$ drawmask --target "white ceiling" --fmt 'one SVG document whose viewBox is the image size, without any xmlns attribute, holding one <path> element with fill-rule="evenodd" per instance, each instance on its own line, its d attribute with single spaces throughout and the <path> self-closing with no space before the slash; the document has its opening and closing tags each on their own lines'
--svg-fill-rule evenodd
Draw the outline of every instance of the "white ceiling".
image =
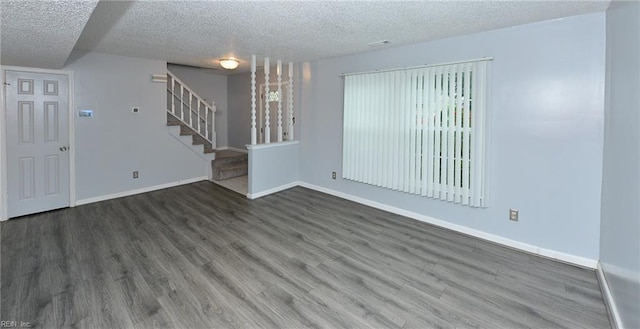
<svg viewBox="0 0 640 329">
<path fill-rule="evenodd" d="M 0 56 L 1 64 L 6 65 L 26 66 L 46 68 L 61 68 L 67 59 L 82 32 L 84 27 L 97 4 L 98 0 L 81 2 L 75 1 L 12 1 L 0 0 Z"/>
<path fill-rule="evenodd" d="M 180 64 L 215 68 L 219 67 L 217 59 L 228 56 L 239 58 L 241 62 L 239 71 L 246 71 L 251 54 L 298 62 L 368 51 L 372 49 L 368 43 L 388 39 L 391 43 L 383 47 L 391 47 L 551 19 L 607 10 L 610 1 L 596 1 L 322 1 L 145 1 L 123 2 L 100 1 L 74 48 L 121 55 L 156 59 Z M 51 45 L 68 45 L 71 35 L 78 31 L 79 17 L 92 5 L 83 3 L 70 7 L 64 2 L 60 3 L 63 9 L 51 3 L 39 3 L 35 11 L 28 5 L 6 5 L 2 3 L 2 55 L 9 54 L 16 57 L 22 53 L 49 49 Z M 25 46 L 18 42 L 26 32 L 40 31 L 45 26 L 50 28 L 39 45 L 28 39 Z M 32 57 L 53 57 L 58 54 L 48 50 Z M 11 24 L 7 24 L 9 40 L 5 45 L 5 19 L 12 19 Z M 18 10 L 20 19 L 10 18 Z M 52 62 L 58 63 L 63 59 L 56 57 Z M 11 7 L 10 13 L 5 15 L 6 7 Z"/>
</svg>

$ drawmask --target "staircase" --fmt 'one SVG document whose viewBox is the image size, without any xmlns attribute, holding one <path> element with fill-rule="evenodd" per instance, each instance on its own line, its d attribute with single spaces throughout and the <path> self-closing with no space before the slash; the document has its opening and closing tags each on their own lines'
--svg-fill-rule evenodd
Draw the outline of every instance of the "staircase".
<svg viewBox="0 0 640 329">
<path fill-rule="evenodd" d="M 214 123 L 216 107 L 214 103 L 208 104 L 206 100 L 199 96 L 183 82 L 171 73 L 167 71 L 167 126 L 174 127 L 179 127 L 179 136 L 190 136 L 192 148 L 199 145 L 203 145 L 201 157 L 211 160 L 212 174 L 214 180 L 223 180 L 248 174 L 248 157 L 246 153 L 228 150 L 216 150 Z M 179 139 L 185 144 L 184 138 Z M 177 131 L 173 131 L 174 136 Z"/>
<path fill-rule="evenodd" d="M 230 150 L 220 150 L 215 152 L 215 160 L 212 161 L 212 167 L 213 179 L 218 181 L 236 177 L 243 176 L 248 174 L 248 155 L 249 154 Z"/>
<path fill-rule="evenodd" d="M 185 123 L 171 113 L 167 113 L 167 126 L 180 126 L 180 136 L 192 136 L 192 145 L 204 145 L 203 153 L 206 154 L 214 153 L 212 142 L 208 141 L 191 128 Z"/>
</svg>

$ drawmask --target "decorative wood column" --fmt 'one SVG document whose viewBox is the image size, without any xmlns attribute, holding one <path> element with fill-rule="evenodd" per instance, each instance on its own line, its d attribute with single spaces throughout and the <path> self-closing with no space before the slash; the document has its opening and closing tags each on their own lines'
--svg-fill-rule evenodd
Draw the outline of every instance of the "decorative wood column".
<svg viewBox="0 0 640 329">
<path fill-rule="evenodd" d="M 293 100 L 293 63 L 289 61 L 288 70 L 289 83 L 288 90 L 288 140 L 294 140 L 294 123 Z"/>
<path fill-rule="evenodd" d="M 254 145 L 257 143 L 256 115 L 256 90 L 255 86 L 256 74 L 256 55 L 252 55 L 251 62 L 251 144 Z"/>
<path fill-rule="evenodd" d="M 282 61 L 277 59 L 277 86 L 278 100 L 277 123 L 277 142 L 282 142 L 283 138 L 282 133 L 283 135 L 282 124 Z"/>
<path fill-rule="evenodd" d="M 264 137 L 264 141 L 266 144 L 270 143 L 270 120 L 269 97 L 269 75 L 270 71 L 269 62 L 269 58 L 265 56 L 264 62 L 265 84 L 265 92 L 264 96 L 265 104 L 265 118 Z"/>
</svg>

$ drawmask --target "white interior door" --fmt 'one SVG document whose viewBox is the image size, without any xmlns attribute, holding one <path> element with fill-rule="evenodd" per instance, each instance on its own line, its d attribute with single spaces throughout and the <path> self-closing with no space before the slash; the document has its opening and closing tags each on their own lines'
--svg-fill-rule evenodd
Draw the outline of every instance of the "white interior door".
<svg viewBox="0 0 640 329">
<path fill-rule="evenodd" d="M 68 76 L 60 74 L 49 74 L 13 71 L 7 70 L 5 76 L 5 99 L 7 135 L 8 217 L 15 217 L 69 206 L 70 202 L 69 164 L 68 93 Z"/>
<path fill-rule="evenodd" d="M 264 129 L 266 120 L 265 105 L 267 101 L 269 101 L 270 121 L 270 142 L 277 142 L 277 121 L 278 101 L 278 97 L 282 97 L 282 119 L 283 141 L 287 141 L 288 129 L 288 122 L 289 118 L 288 113 L 288 83 L 284 82 L 282 84 L 282 95 L 277 95 L 277 83 L 269 83 L 269 95 L 266 94 L 266 89 L 264 84 L 260 84 L 260 90 L 259 123 L 259 143 L 264 143 L 265 138 L 264 137 L 265 130 Z"/>
</svg>

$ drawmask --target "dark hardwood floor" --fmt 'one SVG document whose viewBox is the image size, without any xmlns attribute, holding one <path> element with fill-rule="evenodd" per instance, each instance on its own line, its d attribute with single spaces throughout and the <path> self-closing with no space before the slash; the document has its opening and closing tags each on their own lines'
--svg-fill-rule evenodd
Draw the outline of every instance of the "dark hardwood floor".
<svg viewBox="0 0 640 329">
<path fill-rule="evenodd" d="M 555 262 L 303 188 L 296 188 L 252 201 L 208 181 L 174 188 L 15 219 L 1 223 L 1 320 L 29 322 L 33 328 L 129 328 L 166 327 L 179 328 L 433 328 L 611 328 L 594 271 Z"/>
</svg>

